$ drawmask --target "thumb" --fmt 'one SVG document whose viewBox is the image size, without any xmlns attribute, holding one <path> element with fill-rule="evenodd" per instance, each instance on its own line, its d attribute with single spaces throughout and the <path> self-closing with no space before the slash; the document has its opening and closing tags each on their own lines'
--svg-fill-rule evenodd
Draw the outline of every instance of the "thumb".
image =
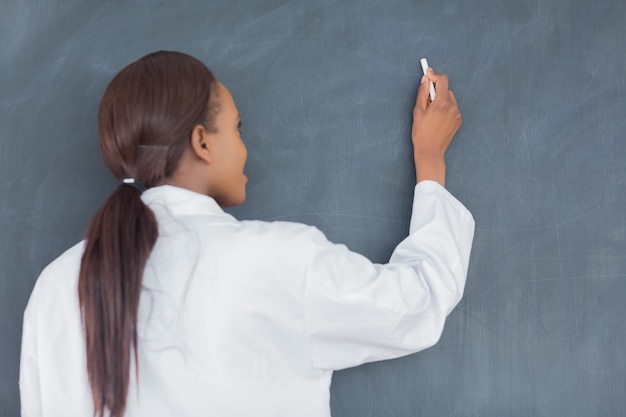
<svg viewBox="0 0 626 417">
<path fill-rule="evenodd" d="M 419 85 L 418 90 L 415 107 L 423 111 L 427 110 L 429 95 L 429 81 L 428 77 L 424 75 L 421 80 L 420 87 Z"/>
</svg>

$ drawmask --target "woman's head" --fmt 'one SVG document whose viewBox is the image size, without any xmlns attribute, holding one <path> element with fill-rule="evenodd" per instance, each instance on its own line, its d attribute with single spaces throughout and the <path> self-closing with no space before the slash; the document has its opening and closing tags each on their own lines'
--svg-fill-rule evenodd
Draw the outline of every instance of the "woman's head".
<svg viewBox="0 0 626 417">
<path fill-rule="evenodd" d="M 149 187 L 157 185 L 176 171 L 182 154 L 189 143 L 190 134 L 195 126 L 202 125 L 208 132 L 215 129 L 215 118 L 219 110 L 218 83 L 212 74 L 202 62 L 188 55 L 176 52 L 161 51 L 150 54 L 130 64 L 116 75 L 107 88 L 101 102 L 99 112 L 99 135 L 101 151 L 106 164 L 117 178 L 130 177 L 137 178 Z"/>
<path fill-rule="evenodd" d="M 240 204 L 245 199 L 245 185 L 243 167 L 247 154 L 239 136 L 239 115 L 231 95 L 202 62 L 188 55 L 176 52 L 162 51 L 150 54 L 130 64 L 114 77 L 105 92 L 101 102 L 99 114 L 99 134 L 101 151 L 106 164 L 117 178 L 131 177 L 139 180 L 149 187 L 167 183 L 177 185 L 215 197 L 220 204 L 228 206 Z"/>
</svg>

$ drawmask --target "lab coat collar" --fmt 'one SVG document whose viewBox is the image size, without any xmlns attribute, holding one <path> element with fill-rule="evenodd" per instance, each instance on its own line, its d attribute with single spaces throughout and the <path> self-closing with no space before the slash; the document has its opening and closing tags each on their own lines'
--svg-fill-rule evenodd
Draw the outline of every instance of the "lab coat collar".
<svg viewBox="0 0 626 417">
<path fill-rule="evenodd" d="M 185 215 L 204 214 L 226 214 L 223 210 L 213 198 L 184 188 L 168 185 L 153 187 L 145 191 L 141 197 L 145 204 L 149 206 L 161 205 L 167 207 L 169 212 L 173 214 Z"/>
</svg>

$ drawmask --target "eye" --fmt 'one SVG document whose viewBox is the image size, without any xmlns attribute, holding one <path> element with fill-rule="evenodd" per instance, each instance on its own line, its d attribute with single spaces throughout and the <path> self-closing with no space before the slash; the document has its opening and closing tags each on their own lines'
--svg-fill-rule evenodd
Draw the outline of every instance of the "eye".
<svg viewBox="0 0 626 417">
<path fill-rule="evenodd" d="M 240 120 L 237 126 L 237 129 L 240 134 L 242 129 L 242 124 Z"/>
</svg>

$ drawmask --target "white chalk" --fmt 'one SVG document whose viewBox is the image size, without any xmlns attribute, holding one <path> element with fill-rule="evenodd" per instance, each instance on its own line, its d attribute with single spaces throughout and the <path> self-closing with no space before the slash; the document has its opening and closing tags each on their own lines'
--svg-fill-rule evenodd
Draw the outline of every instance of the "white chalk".
<svg viewBox="0 0 626 417">
<path fill-rule="evenodd" d="M 427 71 L 428 67 L 429 69 L 428 63 L 426 58 L 422 58 L 420 61 L 424 75 L 426 75 Z M 430 97 L 431 101 L 434 101 L 435 97 L 435 89 L 434 84 L 431 80 L 430 83 Z"/>
</svg>

